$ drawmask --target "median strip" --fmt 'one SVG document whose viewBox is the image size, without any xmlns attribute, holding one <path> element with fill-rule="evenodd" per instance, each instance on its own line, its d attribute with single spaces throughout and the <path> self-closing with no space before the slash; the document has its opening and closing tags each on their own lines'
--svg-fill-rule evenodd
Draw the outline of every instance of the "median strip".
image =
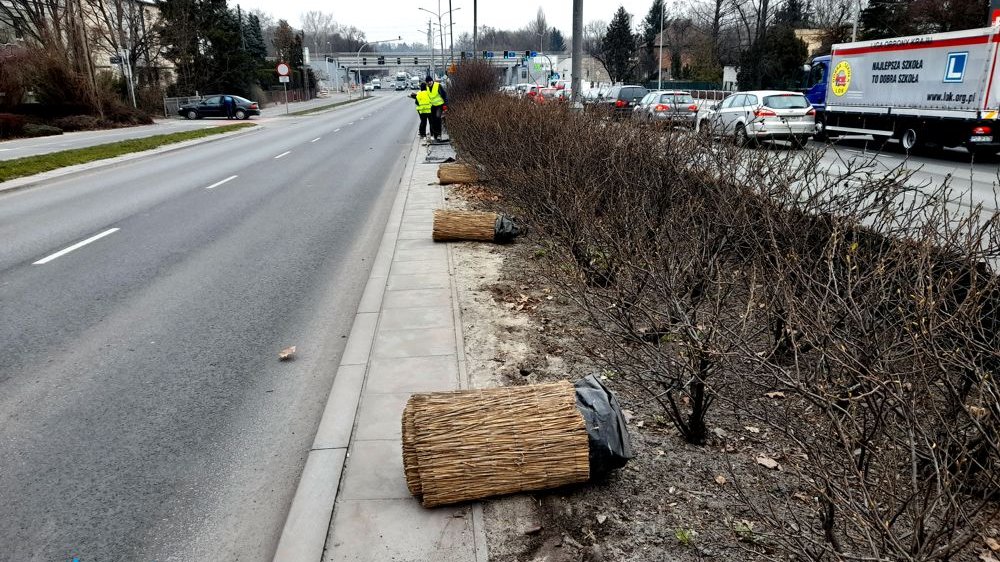
<svg viewBox="0 0 1000 562">
<path fill-rule="evenodd" d="M 104 237 L 117 232 L 120 228 L 112 228 L 105 231 L 70 246 L 33 263 L 33 265 L 42 265 L 47 263 L 69 253 Z"/>
<path fill-rule="evenodd" d="M 162 146 L 230 132 L 240 129 L 257 126 L 251 123 L 240 123 L 204 129 L 157 135 L 136 139 L 132 139 L 77 149 L 73 149 L 9 160 L 0 161 L 0 182 L 66 167 L 154 149 Z"/>
</svg>

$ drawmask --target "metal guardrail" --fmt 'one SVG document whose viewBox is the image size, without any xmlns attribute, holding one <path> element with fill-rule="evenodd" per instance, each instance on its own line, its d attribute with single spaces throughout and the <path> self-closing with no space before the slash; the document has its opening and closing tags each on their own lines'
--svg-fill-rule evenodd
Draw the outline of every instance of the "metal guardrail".
<svg viewBox="0 0 1000 562">
<path fill-rule="evenodd" d="M 164 105 L 164 115 L 166 118 L 177 117 L 179 108 L 188 104 L 200 101 L 204 96 L 189 96 L 187 97 L 164 97 L 163 103 Z"/>
</svg>

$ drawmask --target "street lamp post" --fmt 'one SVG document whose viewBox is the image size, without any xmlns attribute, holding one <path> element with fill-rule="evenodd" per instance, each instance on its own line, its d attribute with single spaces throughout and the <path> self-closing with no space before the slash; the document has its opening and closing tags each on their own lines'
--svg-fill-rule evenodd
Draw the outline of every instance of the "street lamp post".
<svg viewBox="0 0 1000 562">
<path fill-rule="evenodd" d="M 461 9 L 460 7 L 448 10 L 448 12 L 441 12 L 440 9 L 440 0 L 439 1 L 439 11 L 435 12 L 418 6 L 418 10 L 424 11 L 437 17 L 440 33 L 440 50 L 442 54 L 442 61 L 444 61 L 445 55 L 443 27 L 443 15 L 446 13 L 451 17 L 450 13 Z M 451 53 L 452 61 L 454 60 L 453 53 L 453 38 L 452 41 L 452 51 Z M 446 68 L 445 64 L 441 65 Z"/>
<path fill-rule="evenodd" d="M 452 7 L 452 0 L 448 0 L 449 13 L 449 37 L 450 59 L 450 65 L 454 65 L 454 54 L 453 31 L 453 12 L 455 11 Z"/>
</svg>

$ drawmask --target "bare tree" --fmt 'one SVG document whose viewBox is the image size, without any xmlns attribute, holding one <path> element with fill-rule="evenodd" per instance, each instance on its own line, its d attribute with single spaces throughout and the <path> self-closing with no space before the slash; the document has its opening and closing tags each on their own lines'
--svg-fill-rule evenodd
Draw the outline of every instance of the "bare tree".
<svg viewBox="0 0 1000 562">
<path fill-rule="evenodd" d="M 308 11 L 301 15 L 302 30 L 305 34 L 306 40 L 315 53 L 324 52 L 331 37 L 336 28 L 336 23 L 332 14 L 320 11 Z"/>
</svg>

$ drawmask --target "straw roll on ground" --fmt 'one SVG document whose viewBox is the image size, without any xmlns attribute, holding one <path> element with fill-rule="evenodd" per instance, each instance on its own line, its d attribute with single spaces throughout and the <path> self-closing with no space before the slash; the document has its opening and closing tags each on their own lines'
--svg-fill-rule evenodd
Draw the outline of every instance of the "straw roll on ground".
<svg viewBox="0 0 1000 562">
<path fill-rule="evenodd" d="M 459 183 L 468 184 L 477 182 L 479 178 L 475 169 L 467 164 L 459 163 L 445 163 L 440 165 L 438 172 L 439 184 L 444 185 Z"/>
<path fill-rule="evenodd" d="M 574 387 L 567 381 L 549 384 L 415 395 L 407 405 L 403 420 L 403 445 L 404 467 L 410 492 L 422 496 L 423 506 L 429 507 L 524 491 L 545 489 L 587 481 L 590 477 L 588 436 L 583 417 L 577 410 Z"/>
<path fill-rule="evenodd" d="M 498 216 L 495 212 L 486 212 L 450 210 L 439 210 L 434 210 L 432 237 L 434 241 L 457 241 L 464 240 L 487 241 L 494 241 Z"/>
</svg>

